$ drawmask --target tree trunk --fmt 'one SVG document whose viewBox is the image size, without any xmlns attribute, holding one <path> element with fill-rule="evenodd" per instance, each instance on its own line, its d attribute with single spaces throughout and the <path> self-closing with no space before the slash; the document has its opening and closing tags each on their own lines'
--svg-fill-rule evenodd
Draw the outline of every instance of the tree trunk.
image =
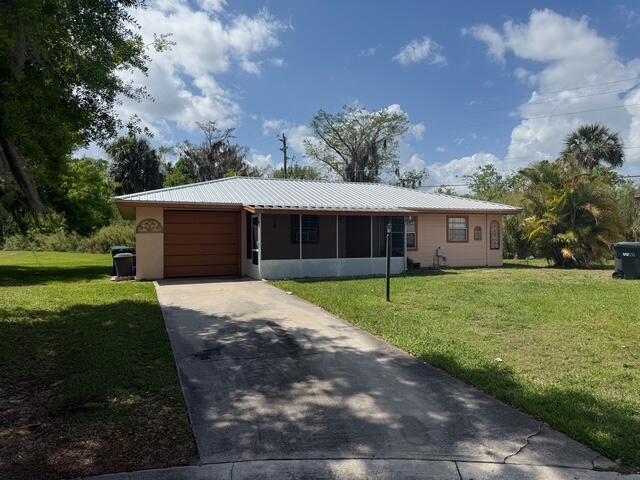
<svg viewBox="0 0 640 480">
<path fill-rule="evenodd" d="M 20 190 L 22 192 L 31 208 L 38 214 L 44 213 L 44 208 L 31 175 L 24 161 L 21 157 L 12 141 L 3 135 L 0 135 L 0 161 L 4 161 L 8 167 Z"/>
</svg>

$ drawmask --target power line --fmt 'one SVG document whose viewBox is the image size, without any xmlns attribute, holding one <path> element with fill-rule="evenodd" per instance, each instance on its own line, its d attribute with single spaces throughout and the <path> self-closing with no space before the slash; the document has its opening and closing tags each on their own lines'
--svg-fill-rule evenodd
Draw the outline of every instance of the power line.
<svg viewBox="0 0 640 480">
<path fill-rule="evenodd" d="M 578 96 L 570 97 L 572 98 L 558 99 L 558 98 L 551 100 L 531 102 L 525 104 L 522 106 L 530 106 L 561 102 L 564 101 L 571 101 L 571 100 L 587 98 L 610 94 L 623 93 L 628 91 L 630 89 L 625 89 L 621 90 L 619 89 L 610 91 Z M 514 108 L 510 106 L 509 107 L 503 106 L 505 107 L 499 107 L 488 109 L 481 110 L 477 111 L 471 111 L 468 113 L 473 114 L 487 113 L 495 111 L 506 110 Z"/>
<path fill-rule="evenodd" d="M 455 127 L 443 128 L 439 130 L 431 130 L 431 132 L 459 130 L 471 128 L 476 128 L 495 125 L 518 123 L 528 120 L 551 118 L 574 115 L 585 113 L 597 112 L 629 107 L 640 106 L 640 103 L 635 103 L 633 104 L 629 104 L 607 107 L 560 113 L 556 114 L 540 115 L 520 118 L 511 120 L 481 123 Z"/>
<path fill-rule="evenodd" d="M 426 189 L 428 188 L 449 187 L 456 187 L 471 186 L 471 184 L 469 183 L 462 183 L 460 184 L 447 184 L 429 185 L 425 185 L 420 188 Z M 640 178 L 640 175 L 621 175 L 618 177 L 623 178 Z"/>
<path fill-rule="evenodd" d="M 542 157 L 555 157 L 559 156 L 560 152 L 557 153 L 552 155 L 545 155 L 547 154 L 539 155 L 529 155 L 513 156 L 509 156 L 502 159 L 504 161 L 512 160 L 517 159 L 527 159 L 538 160 Z M 625 150 L 640 149 L 640 146 L 633 146 L 629 147 L 624 147 L 623 149 Z"/>
<path fill-rule="evenodd" d="M 545 91 L 538 93 L 538 95 L 543 96 L 556 93 L 560 93 L 566 91 L 572 91 L 599 86 L 603 86 L 617 84 L 625 82 L 634 81 L 638 81 L 638 76 L 628 78 L 615 81 L 603 82 L 591 84 L 584 84 L 581 86 L 572 87 Z M 530 98 L 531 94 L 524 96 L 523 95 L 519 96 L 508 97 L 500 96 L 493 97 L 488 100 L 477 102 L 480 104 L 491 103 L 497 101 L 512 100 L 525 99 Z"/>
</svg>

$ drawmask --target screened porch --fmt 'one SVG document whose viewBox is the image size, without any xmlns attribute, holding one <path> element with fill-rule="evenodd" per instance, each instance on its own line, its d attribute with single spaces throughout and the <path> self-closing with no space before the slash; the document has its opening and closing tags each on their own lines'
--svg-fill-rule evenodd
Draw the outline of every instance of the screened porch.
<svg viewBox="0 0 640 480">
<path fill-rule="evenodd" d="M 387 224 L 391 223 L 391 272 L 397 275 L 406 269 L 406 251 L 405 216 L 364 215 L 333 215 L 281 214 L 261 213 L 247 217 L 247 244 L 251 249 L 247 248 L 247 256 L 258 269 L 259 277 L 272 279 L 281 278 L 350 276 L 383 274 L 385 270 Z"/>
</svg>

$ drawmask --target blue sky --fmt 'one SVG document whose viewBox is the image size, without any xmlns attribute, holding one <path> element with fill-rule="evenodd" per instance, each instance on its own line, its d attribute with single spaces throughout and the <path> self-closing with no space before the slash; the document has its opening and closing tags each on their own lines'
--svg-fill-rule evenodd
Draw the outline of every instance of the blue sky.
<svg viewBox="0 0 640 480">
<path fill-rule="evenodd" d="M 282 162 L 276 135 L 284 131 L 290 136 L 293 153 L 304 164 L 303 139 L 311 133 L 307 125 L 319 108 L 334 112 L 346 104 L 357 104 L 372 111 L 391 106 L 407 113 L 413 127 L 401 144 L 400 159 L 406 167 L 426 168 L 432 183 L 456 183 L 480 165 L 493 162 L 503 171 L 511 171 L 535 160 L 557 153 L 567 132 L 583 122 L 599 121 L 620 132 L 628 146 L 625 172 L 638 173 L 640 167 L 640 137 L 640 90 L 637 86 L 640 73 L 640 1 L 616 5 L 598 1 L 564 1 L 552 6 L 526 1 L 463 2 L 279 1 L 242 1 L 204 0 L 185 2 L 164 0 L 151 2 L 146 10 L 137 14 L 144 36 L 151 39 L 154 33 L 171 33 L 176 44 L 169 52 L 151 54 L 152 62 L 148 77 L 132 74 L 133 80 L 146 83 L 155 100 L 141 104 L 123 103 L 121 115 L 137 114 L 154 133 L 153 143 L 168 145 L 199 138 L 195 121 L 216 120 L 220 125 L 236 127 L 237 141 L 250 147 L 249 160 L 263 166 Z"/>
</svg>

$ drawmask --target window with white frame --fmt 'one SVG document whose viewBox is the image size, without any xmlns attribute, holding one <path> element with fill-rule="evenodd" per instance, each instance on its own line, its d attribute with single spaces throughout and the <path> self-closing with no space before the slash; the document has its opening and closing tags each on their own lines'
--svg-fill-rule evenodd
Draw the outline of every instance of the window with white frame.
<svg viewBox="0 0 640 480">
<path fill-rule="evenodd" d="M 469 235 L 468 221 L 468 217 L 464 216 L 448 216 L 447 219 L 447 242 L 467 242 Z"/>
</svg>

